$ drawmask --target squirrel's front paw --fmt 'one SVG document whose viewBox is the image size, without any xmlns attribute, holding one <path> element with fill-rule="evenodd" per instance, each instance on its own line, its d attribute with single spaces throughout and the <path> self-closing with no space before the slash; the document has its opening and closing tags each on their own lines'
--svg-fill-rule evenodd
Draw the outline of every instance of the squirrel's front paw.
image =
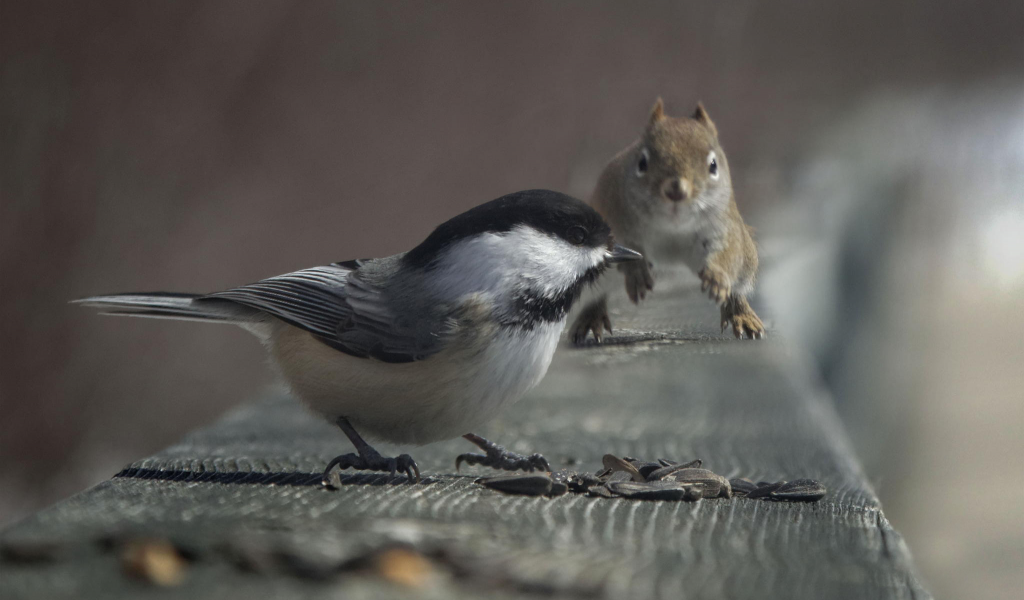
<svg viewBox="0 0 1024 600">
<path fill-rule="evenodd" d="M 731 292 L 731 286 L 729 282 L 729 278 L 722 272 L 714 267 L 706 266 L 697 274 L 701 280 L 701 290 L 708 293 L 710 299 L 721 305 L 725 303 Z"/>
<path fill-rule="evenodd" d="M 570 329 L 570 338 L 574 345 L 583 347 L 589 333 L 593 331 L 594 339 L 599 345 L 602 341 L 602 331 L 606 329 L 608 333 L 612 333 L 612 328 L 607 309 L 607 296 L 603 296 L 584 308 L 573 324 Z"/>
<path fill-rule="evenodd" d="M 641 300 L 645 299 L 647 292 L 653 290 L 654 282 L 654 278 L 651 268 L 651 264 L 645 259 L 642 260 L 625 263 L 619 267 L 625 273 L 625 282 L 627 294 L 630 299 L 635 305 Z"/>
<path fill-rule="evenodd" d="M 722 331 L 731 326 L 736 338 L 761 339 L 765 338 L 765 328 L 762 322 L 746 301 L 741 298 L 730 298 L 721 308 L 721 323 Z"/>
</svg>

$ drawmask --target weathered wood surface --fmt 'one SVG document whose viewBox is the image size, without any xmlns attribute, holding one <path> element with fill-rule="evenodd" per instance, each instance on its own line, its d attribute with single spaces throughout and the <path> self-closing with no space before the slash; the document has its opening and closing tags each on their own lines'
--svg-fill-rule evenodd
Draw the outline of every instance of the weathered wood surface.
<svg viewBox="0 0 1024 600">
<path fill-rule="evenodd" d="M 165 597 L 198 598 L 289 597 L 508 597 L 598 595 L 619 598 L 928 598 L 916 579 L 906 546 L 887 521 L 849 446 L 827 394 L 816 385 L 801 356 L 774 335 L 761 342 L 739 342 L 717 333 L 717 309 L 700 298 L 691 279 L 671 286 L 662 281 L 652 302 L 640 311 L 618 305 L 618 332 L 603 348 L 561 349 L 541 386 L 482 433 L 517 450 L 543 452 L 557 467 L 578 460 L 573 469 L 595 471 L 604 453 L 682 460 L 697 458 L 722 475 L 767 480 L 818 478 L 830 491 L 816 504 L 787 504 L 737 498 L 681 502 L 611 500 L 569 494 L 555 499 L 506 496 L 472 483 L 481 469 L 454 475 L 454 456 L 474 448 L 462 439 L 410 450 L 427 476 L 418 486 L 377 474 L 347 474 L 340 490 L 328 491 L 315 484 L 326 461 L 349 448 L 341 433 L 313 417 L 286 396 L 273 396 L 244 407 L 112 479 L 41 512 L 6 530 L 0 541 L 10 547 L 44 542 L 57 544 L 56 556 L 39 562 L 0 562 L 0 598 L 139 597 L 151 589 Z M 224 547 L 284 548 L 311 564 L 329 566 L 396 542 L 410 544 L 435 558 L 436 575 L 421 589 L 398 587 L 366 570 L 314 577 L 303 569 L 252 573 L 235 567 Z M 160 591 L 125 576 L 115 555 L 97 542 L 114 532 L 169 537 L 194 554 L 184 584 Z"/>
</svg>

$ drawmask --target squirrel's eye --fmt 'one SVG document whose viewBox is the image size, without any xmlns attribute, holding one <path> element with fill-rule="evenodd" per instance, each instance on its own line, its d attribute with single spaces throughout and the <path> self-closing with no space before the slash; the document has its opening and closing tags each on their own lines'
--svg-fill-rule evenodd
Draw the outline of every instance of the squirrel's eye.
<svg viewBox="0 0 1024 600">
<path fill-rule="evenodd" d="M 641 177 L 647 172 L 648 168 L 649 155 L 647 149 L 642 149 L 640 157 L 636 168 L 637 170 L 637 175 Z"/>
<path fill-rule="evenodd" d="M 587 230 L 581 226 L 574 226 L 567 231 L 567 240 L 574 245 L 582 245 L 588 236 Z"/>
<path fill-rule="evenodd" d="M 719 171 L 715 152 L 713 151 L 708 154 L 708 163 L 709 173 L 712 179 L 717 179 L 719 175 Z"/>
</svg>

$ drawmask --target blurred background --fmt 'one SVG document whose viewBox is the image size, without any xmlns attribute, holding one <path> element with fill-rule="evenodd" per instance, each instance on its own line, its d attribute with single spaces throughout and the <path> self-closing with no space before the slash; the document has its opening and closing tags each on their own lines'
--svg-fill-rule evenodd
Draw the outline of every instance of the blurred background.
<svg viewBox="0 0 1024 600">
<path fill-rule="evenodd" d="M 661 94 L 671 115 L 688 114 L 700 99 L 715 119 L 730 160 L 740 208 L 759 232 L 764 264 L 760 294 L 779 332 L 805 346 L 830 388 L 889 519 L 905 535 L 926 583 L 938 597 L 1016 597 L 1024 583 L 1024 77 L 1024 2 L 866 1 L 851 3 L 776 2 L 517 3 L 512 8 L 486 3 L 227 2 L 0 2 L 0 353 L 0 526 L 104 478 L 263 391 L 271 381 L 260 346 L 241 329 L 101 318 L 66 302 L 87 294 L 143 290 L 210 291 L 325 262 L 394 253 L 415 245 L 442 219 L 518 188 L 545 187 L 587 197 L 605 161 L 638 136 L 654 98 Z"/>
</svg>

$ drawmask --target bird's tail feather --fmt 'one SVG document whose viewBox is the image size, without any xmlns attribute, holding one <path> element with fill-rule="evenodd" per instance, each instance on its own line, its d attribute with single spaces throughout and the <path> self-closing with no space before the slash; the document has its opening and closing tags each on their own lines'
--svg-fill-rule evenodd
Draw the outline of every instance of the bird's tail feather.
<svg viewBox="0 0 1024 600">
<path fill-rule="evenodd" d="M 128 316 L 242 324 L 252 322 L 258 313 L 256 310 L 227 300 L 204 298 L 198 294 L 186 294 L 166 292 L 153 292 L 149 293 L 129 293 L 90 297 L 72 301 L 72 303 L 101 309 L 103 314 L 119 316 Z"/>
</svg>

